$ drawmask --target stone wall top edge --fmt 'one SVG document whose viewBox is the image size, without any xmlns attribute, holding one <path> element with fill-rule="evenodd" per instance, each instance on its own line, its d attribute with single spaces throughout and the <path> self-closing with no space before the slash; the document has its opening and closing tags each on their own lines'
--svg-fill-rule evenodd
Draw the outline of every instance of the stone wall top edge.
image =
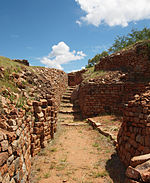
<svg viewBox="0 0 150 183">
<path fill-rule="evenodd" d="M 68 74 L 64 71 L 59 69 L 54 68 L 40 67 L 36 67 L 32 69 L 34 69 L 47 70 L 51 71 L 55 71 L 66 74 L 66 75 Z"/>
<path fill-rule="evenodd" d="M 112 82 L 108 83 L 104 83 L 92 82 L 83 82 L 82 81 L 81 86 L 89 85 L 88 86 L 90 85 L 93 86 L 91 85 L 96 86 L 94 85 L 99 86 L 127 86 L 125 85 L 135 86 L 133 85 L 137 86 L 141 85 L 141 86 L 145 85 L 143 86 L 149 86 L 149 83 L 141 82 L 129 82 L 115 83 L 110 83 Z"/>
</svg>

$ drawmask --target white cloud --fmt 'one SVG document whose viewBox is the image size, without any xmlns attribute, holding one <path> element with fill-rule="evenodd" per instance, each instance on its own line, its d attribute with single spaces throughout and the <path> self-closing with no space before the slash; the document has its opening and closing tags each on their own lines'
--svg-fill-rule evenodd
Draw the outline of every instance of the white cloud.
<svg viewBox="0 0 150 183">
<path fill-rule="evenodd" d="M 84 69 L 85 69 L 85 67 L 81 67 L 81 69 L 72 70 L 67 72 L 68 73 L 80 71 Z"/>
<path fill-rule="evenodd" d="M 63 42 L 59 42 L 58 44 L 53 46 L 52 49 L 52 50 L 48 56 L 46 56 L 41 59 L 40 58 L 41 63 L 45 64 L 47 67 L 51 67 L 59 69 L 63 70 L 61 69 L 63 69 L 61 65 L 64 64 L 69 63 L 71 61 L 79 60 L 83 59 L 86 55 L 81 51 L 77 51 L 77 53 L 74 49 L 71 53 L 69 46 Z"/>
<path fill-rule="evenodd" d="M 120 25 L 124 27 L 128 25 L 128 23 L 132 21 L 136 21 L 146 19 L 150 19 L 150 0 L 75 0 L 80 6 L 82 10 L 86 12 L 86 16 L 79 18 L 81 19 L 76 21 L 76 23 L 80 25 L 83 23 L 81 22 L 86 22 L 89 24 L 93 24 L 93 25 L 98 27 L 100 24 L 105 23 L 109 25 L 109 26 L 113 26 Z"/>
<path fill-rule="evenodd" d="M 74 70 L 67 72 L 70 73 L 80 71 L 82 69 L 76 69 L 78 70 Z"/>
<path fill-rule="evenodd" d="M 82 25 L 81 21 L 77 20 L 76 22 L 80 27 Z"/>
</svg>

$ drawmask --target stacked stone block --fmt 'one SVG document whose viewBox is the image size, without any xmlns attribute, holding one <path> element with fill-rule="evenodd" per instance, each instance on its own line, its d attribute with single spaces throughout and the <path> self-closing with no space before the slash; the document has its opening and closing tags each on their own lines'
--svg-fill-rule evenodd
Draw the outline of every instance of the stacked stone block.
<svg viewBox="0 0 150 183">
<path fill-rule="evenodd" d="M 43 99 L 38 102 L 39 101 L 34 101 L 33 104 L 34 113 L 35 117 L 35 120 L 33 128 L 33 133 L 31 136 L 31 151 L 32 156 L 33 156 L 39 152 L 41 148 L 44 148 L 47 144 L 49 140 L 54 138 L 54 134 L 56 131 L 57 113 L 57 112 L 53 106 L 50 105 L 53 103 L 49 102 L 50 100 Z"/>
<path fill-rule="evenodd" d="M 57 69 L 43 68 L 35 68 L 35 72 L 38 73 L 38 77 L 37 77 L 33 79 L 35 84 L 38 86 L 38 85 L 41 87 L 37 87 L 36 90 L 37 93 L 40 93 L 40 98 L 43 99 L 52 99 L 53 105 L 54 106 L 56 111 L 58 111 L 60 106 L 61 98 L 62 95 L 66 89 L 68 85 L 68 77 L 66 73 L 62 71 Z"/>
<path fill-rule="evenodd" d="M 83 76 L 82 76 L 86 71 L 84 68 L 83 70 L 75 72 L 69 73 L 68 76 L 68 86 L 75 86 L 79 84 L 83 81 Z"/>
<path fill-rule="evenodd" d="M 124 108 L 124 104 L 128 102 L 129 100 L 133 99 L 135 94 L 140 93 L 144 91 L 147 85 L 143 83 L 132 83 L 112 84 L 105 84 L 93 82 L 86 82 L 88 83 L 83 83 L 80 85 L 79 92 L 79 103 L 83 118 L 94 116 L 98 114 L 108 113 L 123 114 Z"/>
<path fill-rule="evenodd" d="M 6 120 L 9 125 L 9 129 L 8 126 L 3 129 L 0 129 L 0 182 L 5 183 L 9 183 L 9 182 L 13 183 L 18 182 L 28 182 L 29 180 L 30 171 L 31 167 L 31 152 L 30 154 L 31 145 L 30 134 L 32 130 L 32 124 L 34 119 L 30 116 L 26 117 L 27 116 L 24 116 L 25 111 L 17 111 L 17 109 L 12 111 L 11 111 L 7 119 L 2 119 L 0 118 L 2 124 Z"/>
<path fill-rule="evenodd" d="M 54 138 L 54 133 L 56 132 L 57 112 L 52 104 L 50 107 L 48 102 L 49 100 L 44 99 L 40 101 L 33 101 L 33 114 L 29 115 L 24 113 L 25 111 L 20 112 L 15 109 L 4 119 L 0 118 L 0 176 L 0 182 L 5 183 L 9 183 L 9 182 L 13 183 L 18 182 L 18 183 L 22 182 L 26 183 L 29 182 L 30 171 L 31 167 L 31 157 L 36 155 L 42 148 L 44 148 L 51 139 Z"/>
<path fill-rule="evenodd" d="M 133 46 L 125 50 L 123 50 L 117 53 L 115 53 L 107 57 L 101 59 L 99 63 L 96 65 L 95 66 L 95 71 L 104 70 L 121 70 L 129 73 L 128 78 L 130 80 L 134 80 L 139 81 L 145 79 L 149 79 L 150 73 L 150 41 L 143 41 L 145 42 L 141 42 L 137 43 Z"/>
<path fill-rule="evenodd" d="M 12 61 L 20 63 L 24 65 L 29 66 L 29 64 L 28 60 L 22 59 L 24 60 L 17 59 L 15 59 Z"/>
<path fill-rule="evenodd" d="M 35 83 L 32 89 L 31 87 L 29 94 L 24 88 L 18 88 L 21 93 L 20 97 L 26 97 L 26 104 L 20 108 L 17 107 L 17 100 L 20 100 L 18 93 L 11 93 L 8 89 L 4 90 L 0 96 L 0 105 L 1 109 L 0 114 L 0 183 L 28 183 L 30 175 L 31 167 L 31 157 L 37 154 L 54 136 L 54 132 L 56 132 L 57 112 L 60 104 L 61 96 L 66 89 L 67 85 L 67 74 L 61 71 L 54 69 L 45 69 L 45 73 L 42 78 L 42 73 L 44 73 L 44 68 L 36 69 L 36 74 L 25 69 L 21 74 L 23 78 L 31 84 Z M 17 96 L 16 101 L 12 101 L 8 98 L 13 95 Z M 35 97 L 37 95 L 38 100 L 32 102 L 28 97 Z M 3 93 L 8 95 L 6 99 Z"/>
<path fill-rule="evenodd" d="M 127 105 L 126 103 L 126 108 L 124 109 L 124 113 L 123 122 L 118 134 L 118 148 L 117 148 L 120 159 L 123 161 L 126 166 L 128 166 L 132 157 L 144 154 L 150 153 L 150 92 L 148 89 L 148 91 L 144 93 L 141 95 L 135 95 L 135 96 L 134 100 L 131 100 Z"/>
</svg>

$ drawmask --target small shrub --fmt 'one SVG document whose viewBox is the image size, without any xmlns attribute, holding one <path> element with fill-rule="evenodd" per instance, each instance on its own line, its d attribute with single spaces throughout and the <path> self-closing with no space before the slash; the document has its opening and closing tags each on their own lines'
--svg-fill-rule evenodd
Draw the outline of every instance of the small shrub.
<svg viewBox="0 0 150 183">
<path fill-rule="evenodd" d="M 95 147 L 99 147 L 99 144 L 97 143 L 95 143 L 91 146 Z"/>
<path fill-rule="evenodd" d="M 50 173 L 45 173 L 44 176 L 45 180 L 46 179 L 50 177 Z"/>
<path fill-rule="evenodd" d="M 105 171 L 101 171 L 103 172 L 93 172 L 92 175 L 93 173 L 93 178 L 104 177 L 108 176 L 108 173 Z"/>
<path fill-rule="evenodd" d="M 52 152 L 56 152 L 57 150 L 57 149 L 53 147 L 52 149 L 51 147 L 49 151 Z"/>
</svg>

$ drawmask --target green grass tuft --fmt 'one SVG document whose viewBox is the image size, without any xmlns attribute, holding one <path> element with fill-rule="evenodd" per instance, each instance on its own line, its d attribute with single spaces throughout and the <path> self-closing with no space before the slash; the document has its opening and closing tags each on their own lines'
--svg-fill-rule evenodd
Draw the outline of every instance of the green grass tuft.
<svg viewBox="0 0 150 183">
<path fill-rule="evenodd" d="M 93 79 L 94 78 L 103 76 L 107 74 L 107 71 L 99 70 L 101 71 L 94 71 L 95 67 L 94 66 L 87 69 L 87 70 L 83 75 L 84 80 L 86 81 L 90 79 Z"/>
</svg>

